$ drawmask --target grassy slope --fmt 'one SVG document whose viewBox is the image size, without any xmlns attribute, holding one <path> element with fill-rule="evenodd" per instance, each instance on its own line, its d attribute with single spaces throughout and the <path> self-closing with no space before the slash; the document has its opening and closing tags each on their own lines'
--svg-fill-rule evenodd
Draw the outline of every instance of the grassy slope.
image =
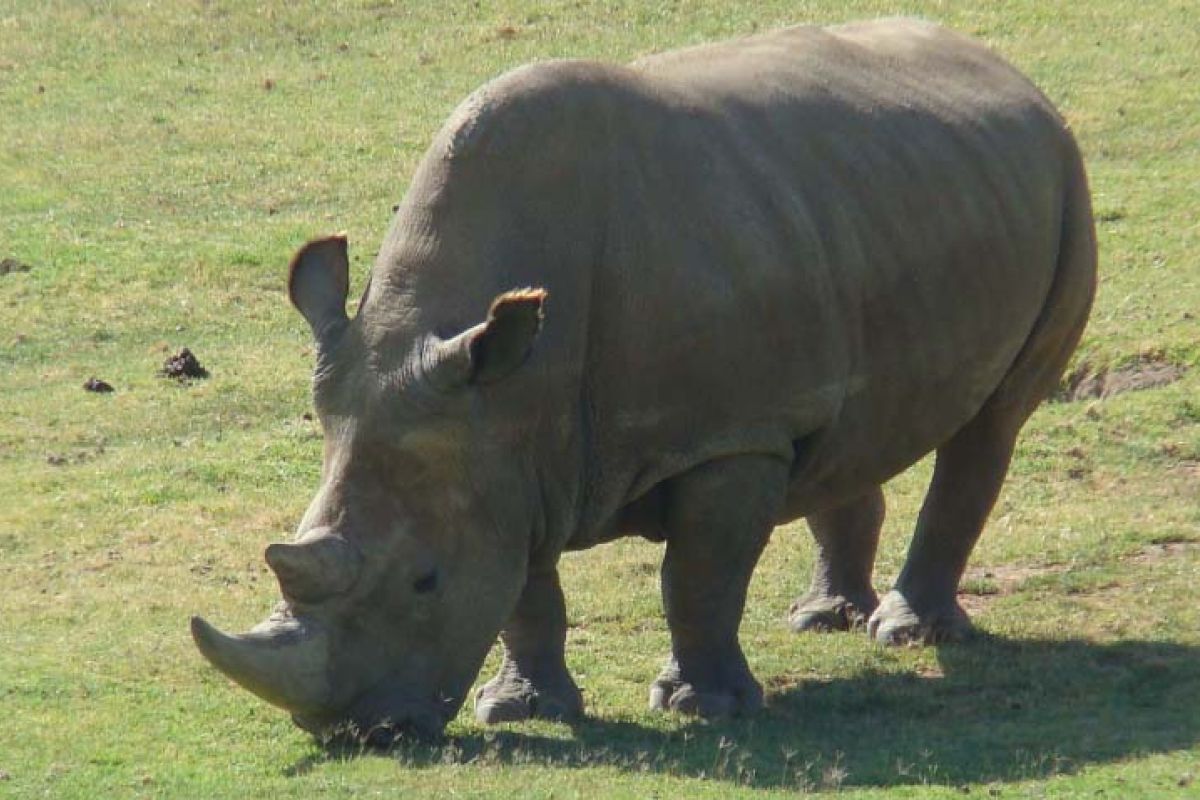
<svg viewBox="0 0 1200 800">
<path fill-rule="evenodd" d="M 1200 535 L 1200 268 L 1200 107 L 1194 2 L 1095 0 L 1066 7 L 1032 1 L 981 4 L 853 2 L 498 2 L 431 4 L 369 0 L 258 5 L 227 0 L 161 3 L 0 0 L 0 252 L 34 268 L 0 277 L 0 587 L 0 796 L 353 796 L 396 788 L 422 795 L 644 796 L 838 788 L 852 796 L 918 797 L 972 793 L 1005 796 L 1169 796 L 1200 773 L 1200 613 L 1192 597 Z M 187 614 L 200 610 L 232 626 L 256 620 L 276 595 L 260 549 L 292 529 L 316 481 L 320 433 L 304 418 L 311 355 L 303 324 L 281 298 L 282 267 L 293 247 L 310 234 L 345 228 L 354 244 L 354 282 L 360 286 L 387 219 L 431 133 L 465 92 L 511 65 L 552 56 L 619 58 L 801 21 L 827 21 L 904 12 L 920 14 L 980 35 L 1024 68 L 1065 111 L 1082 141 L 1092 173 L 1103 253 L 1103 286 L 1080 360 L 1094 369 L 1150 359 L 1192 368 L 1173 386 L 1093 402 L 1046 406 L 1028 427 L 1007 489 L 975 557 L 966 600 L 992 638 L 972 646 L 883 652 L 856 636 L 795 639 L 780 622 L 788 601 L 805 583 L 811 551 L 802 525 L 779 530 L 756 577 L 743 634 L 751 662 L 771 691 L 769 710 L 749 721 L 707 726 L 643 713 L 645 688 L 667 646 L 654 580 L 659 549 L 630 541 L 566 558 L 565 575 L 572 625 L 568 657 L 586 691 L 592 718 L 576 730 L 540 723 L 492 733 L 460 716 L 448 747 L 408 749 L 391 757 L 344 758 L 320 752 L 279 713 L 231 687 L 198 659 L 185 632 Z M 879 568 L 881 588 L 898 568 L 928 470 L 927 463 L 889 485 L 891 510 Z M 187 344 L 212 368 L 212 379 L 182 388 L 154 376 L 168 349 Z M 113 396 L 87 395 L 79 384 L 94 373 L 119 387 Z"/>
</svg>

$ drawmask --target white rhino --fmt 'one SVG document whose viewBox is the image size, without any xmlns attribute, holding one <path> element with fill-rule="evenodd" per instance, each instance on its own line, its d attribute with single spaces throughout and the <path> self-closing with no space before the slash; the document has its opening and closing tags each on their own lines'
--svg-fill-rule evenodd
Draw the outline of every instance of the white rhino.
<svg viewBox="0 0 1200 800">
<path fill-rule="evenodd" d="M 964 565 L 1003 482 L 1019 428 L 1060 377 L 1085 325 L 1095 287 L 1096 251 L 1088 188 L 1078 149 L 1062 118 L 1031 83 L 984 46 L 929 23 L 893 20 L 829 28 L 801 27 L 649 57 L 627 66 L 561 60 L 516 69 L 471 94 L 437 135 L 393 220 L 355 319 L 346 317 L 347 243 L 338 236 L 307 243 L 292 261 L 289 292 L 319 344 L 313 396 L 325 431 L 324 475 L 295 540 L 266 549 L 286 601 L 272 617 L 244 636 L 228 636 L 194 618 L 195 642 L 217 667 L 312 730 L 439 731 L 460 706 L 498 633 L 504 645 L 504 664 L 475 700 L 481 721 L 577 716 L 583 704 L 563 659 L 566 619 L 556 565 L 561 553 L 631 534 L 666 543 L 661 582 L 673 651 L 650 692 L 653 707 L 711 716 L 752 711 L 763 697 L 739 646 L 738 631 L 750 574 L 774 526 L 805 516 L 820 546 L 813 585 L 791 612 L 795 628 L 843 627 L 869 615 L 868 632 L 882 643 L 955 637 L 969 629 L 955 593 Z M 878 602 L 869 580 L 884 507 L 880 485 L 933 450 L 937 465 L 906 564 L 891 592 Z"/>
</svg>

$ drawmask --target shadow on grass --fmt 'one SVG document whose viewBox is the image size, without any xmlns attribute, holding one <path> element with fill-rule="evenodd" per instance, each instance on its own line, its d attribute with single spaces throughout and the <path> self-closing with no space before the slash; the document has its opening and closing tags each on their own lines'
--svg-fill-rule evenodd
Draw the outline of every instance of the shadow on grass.
<svg viewBox="0 0 1200 800">
<path fill-rule="evenodd" d="M 452 738 L 436 745 L 411 743 L 397 746 L 385 754 L 411 769 L 454 763 L 522 763 L 564 768 L 606 766 L 627 770 L 723 780 L 748 786 L 814 789 L 835 787 L 1006 782 L 1070 773 L 1086 765 L 1188 748 L 1200 741 L 1200 648 L 1176 644 L 1136 641 L 1100 645 L 1081 641 L 1016 640 L 982 637 L 969 644 L 938 647 L 939 676 L 875 673 L 828 681 L 805 681 L 768 692 L 768 708 L 751 718 L 708 724 L 699 721 L 666 732 L 635 723 L 587 719 L 574 727 L 571 738 L 557 739 L 512 727 L 495 732 Z M 305 772 L 323 759 L 357 755 L 344 751 L 327 751 L 290 768 L 289 775 Z"/>
</svg>

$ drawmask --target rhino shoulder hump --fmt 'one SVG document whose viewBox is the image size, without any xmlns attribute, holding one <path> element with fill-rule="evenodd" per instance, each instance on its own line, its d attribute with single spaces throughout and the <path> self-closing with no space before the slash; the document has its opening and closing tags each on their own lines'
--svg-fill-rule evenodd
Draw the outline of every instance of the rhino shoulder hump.
<svg viewBox="0 0 1200 800">
<path fill-rule="evenodd" d="M 620 66 L 590 61 L 565 59 L 539 62 L 518 67 L 488 82 L 467 97 L 454 111 L 438 136 L 443 158 L 456 161 L 466 160 L 478 155 L 493 156 L 512 146 L 522 146 L 531 139 L 533 134 L 553 128 L 556 118 L 566 114 L 577 114 L 598 88 L 629 80 Z"/>
</svg>

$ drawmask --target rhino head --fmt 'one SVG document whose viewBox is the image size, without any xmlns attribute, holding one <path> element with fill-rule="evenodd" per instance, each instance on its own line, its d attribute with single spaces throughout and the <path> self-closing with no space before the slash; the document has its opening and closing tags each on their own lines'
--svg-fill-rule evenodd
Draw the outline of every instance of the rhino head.
<svg viewBox="0 0 1200 800">
<path fill-rule="evenodd" d="M 309 242 L 293 258 L 289 279 L 290 298 L 314 331 L 318 355 L 313 394 L 325 436 L 321 485 L 292 542 L 271 544 L 264 554 L 282 589 L 283 601 L 270 617 L 243 635 L 225 635 L 198 617 L 192 619 L 193 638 L 203 655 L 222 672 L 252 693 L 290 712 L 298 725 L 319 735 L 341 732 L 388 736 L 400 729 L 435 735 L 457 711 L 524 584 L 529 555 L 529 525 L 520 507 L 519 466 L 512 456 L 513 433 L 480 432 L 479 395 L 505 379 L 524 362 L 540 328 L 545 291 L 520 289 L 497 297 L 484 321 L 446 339 L 429 332 L 396 334 L 395 314 L 386 322 L 345 315 L 348 275 L 346 239 L 339 236 Z"/>
</svg>

